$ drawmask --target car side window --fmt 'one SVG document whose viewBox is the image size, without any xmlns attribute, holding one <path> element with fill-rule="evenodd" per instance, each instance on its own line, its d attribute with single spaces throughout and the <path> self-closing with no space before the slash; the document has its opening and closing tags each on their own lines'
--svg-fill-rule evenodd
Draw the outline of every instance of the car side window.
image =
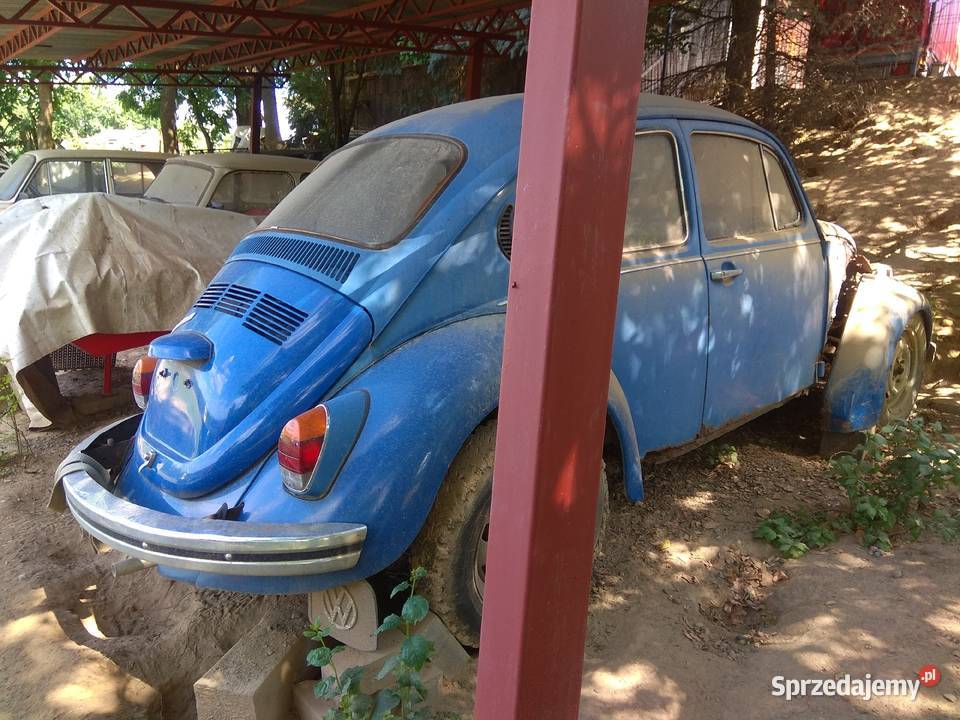
<svg viewBox="0 0 960 720">
<path fill-rule="evenodd" d="M 674 137 L 668 132 L 639 133 L 635 138 L 624 237 L 624 253 L 680 244 L 686 241 L 687 231 L 677 158 L 677 150 Z"/>
<path fill-rule="evenodd" d="M 38 166 L 24 192 L 25 196 L 32 197 L 71 193 L 106 192 L 107 188 L 104 161 L 100 160 L 46 160 Z"/>
<path fill-rule="evenodd" d="M 223 177 L 211 198 L 210 207 L 258 216 L 266 215 L 294 188 L 294 178 L 285 172 L 236 171 Z"/>
<path fill-rule="evenodd" d="M 762 156 L 770 193 L 770 198 L 777 230 L 783 229 L 799 224 L 801 217 L 800 209 L 785 170 L 779 158 L 767 148 L 762 148 Z"/>
<path fill-rule="evenodd" d="M 115 194 L 130 197 L 140 197 L 152 183 L 156 175 L 155 169 L 149 165 L 141 162 L 111 160 L 111 167 Z"/>
<path fill-rule="evenodd" d="M 776 230 L 769 196 L 760 145 L 756 141 L 725 135 L 695 132 L 692 137 L 692 147 L 699 189 L 699 197 L 704 233 L 708 240 L 748 236 Z"/>
</svg>

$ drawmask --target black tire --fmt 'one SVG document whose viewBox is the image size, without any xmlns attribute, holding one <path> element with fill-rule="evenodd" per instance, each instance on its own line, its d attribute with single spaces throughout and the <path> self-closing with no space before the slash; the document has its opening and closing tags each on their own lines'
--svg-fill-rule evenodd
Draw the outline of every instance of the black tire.
<svg viewBox="0 0 960 720">
<path fill-rule="evenodd" d="M 925 366 L 927 342 L 927 335 L 923 317 L 917 313 L 907 323 L 895 347 L 894 356 L 888 375 L 884 403 L 876 427 L 881 428 L 896 420 L 907 419 L 913 411 L 922 383 Z M 830 457 L 837 453 L 851 451 L 864 440 L 864 432 L 845 433 L 824 431 L 822 435 L 820 453 L 824 457 Z"/>
<path fill-rule="evenodd" d="M 877 427 L 883 427 L 892 421 L 908 418 L 915 408 L 917 397 L 922 386 L 926 354 L 927 340 L 925 325 L 921 314 L 916 314 L 907 323 L 895 347 L 894 356 L 887 380 L 884 404 Z"/>
<path fill-rule="evenodd" d="M 475 430 L 451 465 L 430 515 L 411 549 L 412 565 L 425 567 L 429 574 L 421 587 L 433 610 L 464 646 L 479 647 L 485 555 L 492 490 L 493 463 L 497 424 L 495 419 L 486 422 Z M 601 469 L 594 554 L 599 553 L 609 511 L 609 495 L 605 472 Z"/>
</svg>

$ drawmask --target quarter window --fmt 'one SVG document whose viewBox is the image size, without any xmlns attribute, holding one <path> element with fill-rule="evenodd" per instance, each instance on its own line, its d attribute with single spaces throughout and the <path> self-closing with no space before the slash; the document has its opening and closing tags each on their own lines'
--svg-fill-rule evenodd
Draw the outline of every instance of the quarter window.
<svg viewBox="0 0 960 720">
<path fill-rule="evenodd" d="M 797 224 L 800 220 L 800 210 L 792 191 L 790 183 L 780 160 L 769 150 L 763 147 L 762 156 L 769 187 L 772 208 L 777 229 L 784 229 Z"/>
<path fill-rule="evenodd" d="M 624 240 L 624 252 L 629 252 L 684 243 L 687 233 L 680 183 L 675 142 L 671 134 L 658 132 L 641 134 L 636 137 L 634 145 Z"/>
<path fill-rule="evenodd" d="M 699 133 L 692 136 L 692 144 L 699 189 L 700 204 L 705 235 L 710 240 L 759 234 L 774 231 L 775 227 L 759 144 L 753 141 L 728 136 Z"/>
</svg>

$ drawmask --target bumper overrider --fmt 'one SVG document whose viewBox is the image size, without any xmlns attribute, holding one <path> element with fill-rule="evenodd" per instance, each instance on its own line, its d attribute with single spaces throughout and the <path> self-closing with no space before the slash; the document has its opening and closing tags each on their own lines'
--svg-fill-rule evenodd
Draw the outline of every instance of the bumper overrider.
<svg viewBox="0 0 960 720">
<path fill-rule="evenodd" d="M 365 525 L 348 523 L 262 523 L 177 516 L 138 506 L 114 494 L 109 464 L 133 438 L 139 417 L 121 421 L 98 432 L 79 445 L 58 468 L 52 507 L 68 508 L 83 529 L 109 546 L 129 556 L 158 565 L 205 573 L 236 576 L 301 576 L 333 572 L 353 568 L 359 560 L 367 529 Z"/>
</svg>

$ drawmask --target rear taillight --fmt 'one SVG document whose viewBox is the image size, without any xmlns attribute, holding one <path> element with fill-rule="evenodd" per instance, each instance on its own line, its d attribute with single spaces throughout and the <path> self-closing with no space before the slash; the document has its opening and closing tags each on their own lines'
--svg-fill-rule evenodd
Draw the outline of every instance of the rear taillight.
<svg viewBox="0 0 960 720">
<path fill-rule="evenodd" d="M 147 402 L 154 373 L 159 359 L 148 356 L 143 356 L 137 362 L 133 369 L 132 382 L 133 393 L 136 404 L 142 409 L 145 409 Z"/>
<path fill-rule="evenodd" d="M 328 417 L 326 408 L 321 405 L 290 420 L 283 428 L 278 445 L 278 456 L 283 483 L 294 493 L 302 493 L 307 489 L 314 470 L 319 461 L 328 427 Z"/>
</svg>

